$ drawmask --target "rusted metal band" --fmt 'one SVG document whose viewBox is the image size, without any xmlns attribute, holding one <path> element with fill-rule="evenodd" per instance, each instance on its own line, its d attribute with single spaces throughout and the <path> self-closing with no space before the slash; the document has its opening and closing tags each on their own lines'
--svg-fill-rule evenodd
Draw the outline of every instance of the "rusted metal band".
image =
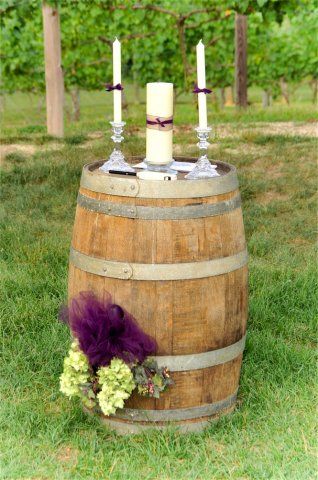
<svg viewBox="0 0 318 480">
<path fill-rule="evenodd" d="M 117 411 L 115 415 L 109 417 L 110 419 L 115 418 L 129 420 L 135 422 L 167 422 L 180 421 L 200 418 L 213 415 L 229 407 L 234 404 L 237 398 L 237 389 L 232 395 L 220 401 L 196 407 L 168 410 L 144 410 L 123 408 Z"/>
<path fill-rule="evenodd" d="M 212 204 L 205 203 L 178 207 L 160 207 L 138 206 L 95 199 L 79 193 L 77 200 L 77 204 L 82 208 L 107 215 L 124 217 L 129 218 L 136 218 L 146 220 L 177 220 L 197 218 L 207 217 L 220 215 L 235 210 L 241 206 L 241 199 L 239 194 L 229 200 Z"/>
<path fill-rule="evenodd" d="M 246 334 L 239 341 L 224 348 L 206 352 L 187 355 L 180 355 L 158 356 L 154 357 L 160 367 L 167 367 L 172 372 L 195 370 L 207 368 L 228 362 L 239 356 L 244 350 L 246 339 Z"/>
<path fill-rule="evenodd" d="M 70 261 L 73 265 L 82 270 L 97 275 L 111 278 L 154 281 L 171 280 L 183 280 L 209 277 L 224 274 L 239 269 L 247 263 L 247 251 L 244 250 L 234 255 L 211 260 L 188 263 L 183 263 L 151 264 L 120 262 L 112 261 L 86 255 L 78 251 L 71 247 L 70 254 Z"/>
<path fill-rule="evenodd" d="M 227 193 L 238 189 L 238 181 L 235 167 L 221 162 L 212 161 L 220 167 L 221 176 L 216 177 L 191 181 L 179 179 L 173 182 L 165 182 L 158 180 L 144 180 L 133 177 L 122 177 L 101 172 L 96 169 L 92 171 L 92 165 L 85 165 L 82 172 L 81 183 L 81 187 L 96 192 L 119 196 L 135 197 L 142 198 L 190 198 L 207 197 Z M 228 173 L 222 174 L 222 169 L 226 169 Z"/>
<path fill-rule="evenodd" d="M 100 417 L 102 424 L 117 432 L 118 435 L 128 435 L 141 434 L 142 432 L 155 429 L 156 431 L 161 430 L 166 430 L 170 425 L 169 423 L 163 424 L 147 423 L 149 424 L 137 423 L 133 423 L 125 421 L 121 421 L 117 420 L 107 417 Z M 173 424 L 173 427 L 176 427 L 179 433 L 183 434 L 188 433 L 196 433 L 201 432 L 208 427 L 211 421 L 215 421 L 219 418 L 217 417 L 213 418 L 203 419 L 198 419 L 198 421 L 194 421 L 190 422 Z"/>
</svg>

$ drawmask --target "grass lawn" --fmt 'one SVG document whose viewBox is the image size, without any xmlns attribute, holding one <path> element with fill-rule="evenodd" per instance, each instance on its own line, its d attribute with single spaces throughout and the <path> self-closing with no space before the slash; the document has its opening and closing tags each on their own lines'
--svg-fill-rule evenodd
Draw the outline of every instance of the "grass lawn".
<svg viewBox="0 0 318 480">
<path fill-rule="evenodd" d="M 244 357 L 238 406 L 232 415 L 214 422 L 203 434 L 180 435 L 172 429 L 164 433 L 155 432 L 133 437 L 119 437 L 101 427 L 96 419 L 85 416 L 77 402 L 70 402 L 58 392 L 63 359 L 69 347 L 69 332 L 56 319 L 60 304 L 65 301 L 68 254 L 82 164 L 107 156 L 111 143 L 97 132 L 106 128 L 101 94 L 83 96 L 82 121 L 68 126 L 66 140 L 58 140 L 45 135 L 43 111 L 22 96 L 8 97 L 2 132 L 4 146 L 9 147 L 2 163 L 1 214 L 1 332 L 0 479 L 145 480 L 279 479 L 297 480 L 312 479 L 316 477 L 315 394 L 315 363 L 317 271 L 315 265 L 316 158 L 317 144 L 311 135 L 298 135 L 288 132 L 262 130 L 262 122 L 295 120 L 306 127 L 317 114 L 312 106 L 299 103 L 288 108 L 277 105 L 264 112 L 256 105 L 243 115 L 229 109 L 212 113 L 213 125 L 230 125 L 211 148 L 211 157 L 237 165 L 239 173 L 250 262 L 250 308 L 247 345 Z M 179 105 L 175 146 L 177 153 L 194 154 L 196 150 L 193 133 L 184 124 L 195 124 L 195 111 L 189 102 Z M 125 152 L 137 154 L 144 152 L 143 123 L 144 107 L 130 106 Z M 12 102 L 20 105 L 21 114 L 9 106 Z M 110 117 L 109 101 L 104 109 Z"/>
</svg>

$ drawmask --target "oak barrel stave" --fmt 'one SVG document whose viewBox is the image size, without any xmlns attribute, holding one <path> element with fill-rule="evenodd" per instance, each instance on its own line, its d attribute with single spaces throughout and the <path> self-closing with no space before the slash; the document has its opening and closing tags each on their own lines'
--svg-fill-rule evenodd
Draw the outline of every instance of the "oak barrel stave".
<svg viewBox="0 0 318 480">
<path fill-rule="evenodd" d="M 86 184 L 80 188 L 73 235 L 72 248 L 82 254 L 109 262 L 113 261 L 125 264 L 163 264 L 180 271 L 178 264 L 195 263 L 200 267 L 200 262 L 235 257 L 246 249 L 243 221 L 237 185 L 233 179 L 233 190 L 200 197 L 197 190 L 193 196 L 179 198 L 152 198 L 127 195 L 117 195 L 88 189 Z M 69 276 L 69 298 L 75 297 L 80 291 L 92 290 L 100 297 L 107 291 L 112 295 L 114 301 L 122 305 L 135 316 L 142 329 L 155 338 L 158 345 L 157 355 L 192 355 L 219 350 L 239 342 L 246 333 L 247 307 L 247 266 L 243 265 L 231 271 L 202 278 L 170 280 L 141 280 L 114 278 L 90 273 L 71 264 Z M 225 402 L 225 410 L 232 410 L 239 381 L 242 353 L 239 353 L 235 358 L 227 362 L 200 369 L 173 372 L 174 385 L 158 400 L 144 398 L 134 395 L 126 402 L 126 409 L 152 412 L 158 410 L 167 412 L 181 409 L 194 409 Z M 207 216 L 153 220 L 154 213 L 158 212 L 161 217 L 165 215 L 164 209 L 169 210 L 168 215 L 182 217 L 185 206 L 186 215 L 200 215 L 206 211 L 206 205 L 213 215 Z M 209 417 L 177 421 L 178 425 L 191 429 L 196 421 L 203 426 L 209 418 L 219 414 L 217 412 Z M 114 429 L 123 430 L 118 424 L 135 424 L 126 418 L 112 418 Z M 229 166 L 220 163 L 220 170 L 233 173 Z M 90 176 L 98 175 L 94 165 L 89 167 Z M 139 424 L 145 426 L 150 423 L 146 420 Z M 156 420 L 157 426 L 166 424 Z M 231 397 L 231 403 L 226 403 L 226 399 Z M 135 218 L 123 216 L 127 213 Z M 143 189 L 136 188 L 143 195 Z M 217 208 L 223 213 L 217 215 Z M 124 189 L 121 184 L 119 194 Z"/>
</svg>

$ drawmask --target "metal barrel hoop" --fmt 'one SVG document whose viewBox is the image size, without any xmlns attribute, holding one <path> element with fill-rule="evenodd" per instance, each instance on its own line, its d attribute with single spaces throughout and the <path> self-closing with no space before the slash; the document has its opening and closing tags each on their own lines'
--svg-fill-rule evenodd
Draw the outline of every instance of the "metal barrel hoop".
<svg viewBox="0 0 318 480">
<path fill-rule="evenodd" d="M 220 215 L 230 212 L 241 207 L 241 199 L 239 194 L 228 200 L 221 202 L 212 204 L 208 203 L 189 205 L 178 207 L 161 207 L 139 206 L 100 200 L 78 193 L 77 205 L 82 208 L 107 215 L 116 216 L 135 219 L 136 218 L 144 220 L 180 220 L 209 217 Z"/>
<path fill-rule="evenodd" d="M 181 280 L 202 278 L 220 275 L 236 270 L 244 266 L 247 262 L 247 250 L 245 249 L 231 256 L 196 262 L 167 263 L 154 264 L 132 263 L 107 260 L 101 258 L 89 256 L 71 247 L 70 254 L 70 263 L 83 271 L 105 277 L 122 279 L 158 281 L 167 280 Z"/>
<path fill-rule="evenodd" d="M 238 182 L 236 170 L 234 166 L 220 162 L 214 162 L 218 165 L 221 173 L 222 168 L 226 169 L 226 173 L 221 174 L 219 177 L 203 179 L 193 182 L 186 180 L 179 180 L 176 182 L 167 182 L 156 180 L 142 180 L 135 177 L 129 177 L 122 178 L 107 174 L 96 174 L 95 171 L 103 162 L 97 162 L 84 166 L 81 179 L 81 187 L 96 192 L 118 196 L 122 196 L 144 198 L 187 198 L 207 197 L 231 192 L 238 188 Z"/>
</svg>

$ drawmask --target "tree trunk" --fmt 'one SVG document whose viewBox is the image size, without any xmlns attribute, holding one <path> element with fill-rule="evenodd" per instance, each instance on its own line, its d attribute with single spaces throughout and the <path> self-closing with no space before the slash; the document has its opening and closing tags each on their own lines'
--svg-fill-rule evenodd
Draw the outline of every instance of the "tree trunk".
<svg viewBox="0 0 318 480">
<path fill-rule="evenodd" d="M 270 106 L 271 104 L 271 95 L 269 90 L 264 90 L 262 94 L 262 104 L 263 108 L 266 108 Z"/>
<path fill-rule="evenodd" d="M 225 93 L 225 106 L 233 106 L 234 104 L 233 87 L 231 86 L 227 87 L 226 86 Z"/>
<path fill-rule="evenodd" d="M 127 97 L 124 90 L 122 92 L 122 106 L 123 110 L 127 110 L 128 108 L 128 104 Z"/>
<path fill-rule="evenodd" d="M 312 90 L 313 95 L 312 98 L 312 103 L 315 104 L 317 103 L 318 89 L 318 79 L 312 79 L 309 83 L 310 86 Z"/>
<path fill-rule="evenodd" d="M 42 111 L 44 105 L 45 97 L 41 94 L 40 93 L 37 103 L 37 111 L 39 115 L 43 112 Z"/>
<path fill-rule="evenodd" d="M 184 20 L 177 22 L 178 34 L 179 40 L 179 44 L 183 66 L 184 74 L 184 88 L 186 92 L 188 89 L 189 67 L 189 65 L 187 59 L 186 47 L 185 30 Z"/>
<path fill-rule="evenodd" d="M 220 89 L 220 100 L 221 108 L 224 108 L 225 104 L 225 88 L 223 87 L 221 88 Z"/>
<path fill-rule="evenodd" d="M 71 88 L 70 93 L 72 101 L 73 109 L 73 121 L 75 121 L 76 122 L 80 120 L 80 93 L 79 88 L 76 87 L 72 89 Z"/>
<path fill-rule="evenodd" d="M 177 88 L 174 88 L 173 91 L 173 111 L 177 110 L 176 109 L 176 105 L 178 96 L 181 92 L 178 91 Z"/>
<path fill-rule="evenodd" d="M 64 132 L 63 117 L 64 91 L 64 87 L 63 74 L 61 66 L 61 52 L 60 29 L 59 14 L 57 8 L 51 6 L 43 2 L 42 8 L 44 37 L 45 69 L 46 91 L 46 98 L 47 130 L 48 134 L 59 136 L 63 136 Z"/>
<path fill-rule="evenodd" d="M 3 94 L 1 95 L 0 96 L 0 112 L 3 113 L 4 113 L 5 107 L 5 95 Z"/>
<path fill-rule="evenodd" d="M 133 84 L 134 96 L 134 103 L 137 105 L 141 104 L 140 103 L 140 87 L 136 80 Z"/>
<path fill-rule="evenodd" d="M 133 81 L 134 99 L 134 103 L 136 104 L 140 104 L 140 86 L 139 86 L 137 74 L 135 70 L 133 72 Z"/>
<path fill-rule="evenodd" d="M 284 77 L 280 78 L 280 86 L 282 95 L 287 105 L 288 103 L 289 105 L 289 96 L 288 85 Z"/>
<path fill-rule="evenodd" d="M 247 107 L 248 102 L 247 99 L 247 16 L 236 13 L 235 18 L 235 78 L 236 100 L 236 105 L 243 108 Z"/>
</svg>

